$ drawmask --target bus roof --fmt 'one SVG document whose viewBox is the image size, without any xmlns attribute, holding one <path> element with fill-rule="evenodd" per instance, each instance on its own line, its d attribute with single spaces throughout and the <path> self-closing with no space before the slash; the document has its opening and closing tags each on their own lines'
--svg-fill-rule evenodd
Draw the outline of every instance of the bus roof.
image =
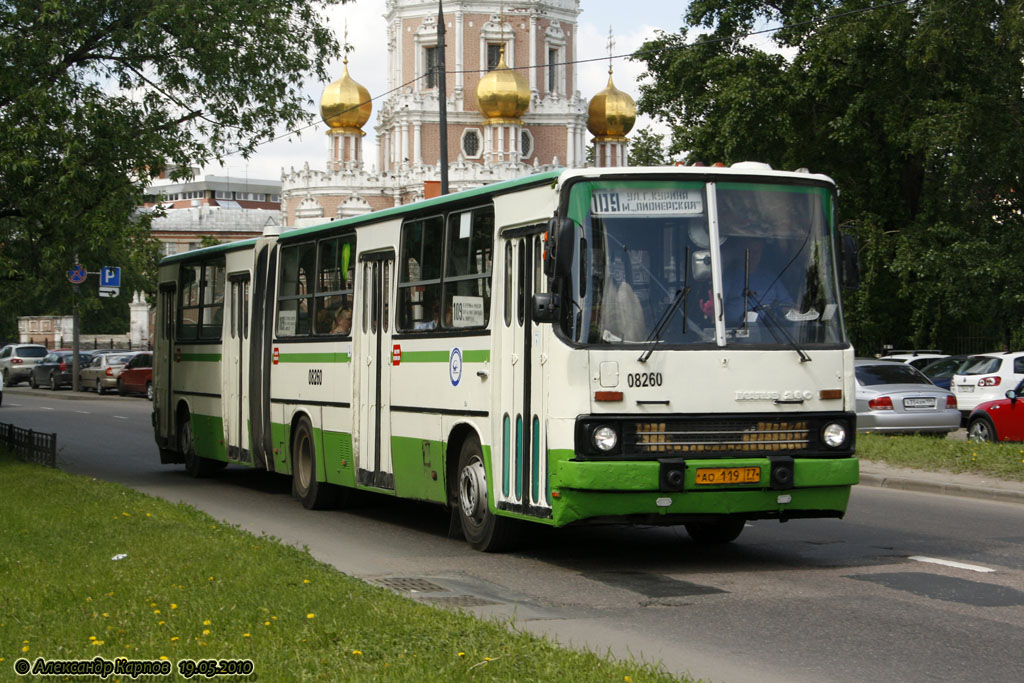
<svg viewBox="0 0 1024 683">
<path fill-rule="evenodd" d="M 739 162 L 730 166 L 678 166 L 656 167 L 598 167 L 554 170 L 491 184 L 365 214 L 287 231 L 280 236 L 283 241 L 341 227 L 353 227 L 435 207 L 439 207 L 479 197 L 500 194 L 550 182 L 560 186 L 570 179 L 654 174 L 690 176 L 745 175 L 768 179 L 809 180 L 834 185 L 834 181 L 826 175 L 809 173 L 805 170 L 793 171 L 781 171 L 773 169 L 767 164 L 756 162 Z M 168 256 L 160 261 L 160 265 L 192 259 L 196 257 L 250 247 L 256 243 L 256 237 Z"/>
</svg>

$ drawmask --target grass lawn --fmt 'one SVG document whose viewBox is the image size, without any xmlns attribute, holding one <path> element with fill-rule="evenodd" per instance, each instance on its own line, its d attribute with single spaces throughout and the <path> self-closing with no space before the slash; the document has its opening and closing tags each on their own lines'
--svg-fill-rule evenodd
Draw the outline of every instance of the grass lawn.
<svg viewBox="0 0 1024 683">
<path fill-rule="evenodd" d="M 311 558 L 308 553 L 219 522 L 189 506 L 172 504 L 118 485 L 19 462 L 0 453 L 0 586 L 0 680 L 16 680 L 14 669 L 19 659 L 84 660 L 96 658 L 169 661 L 173 675 L 143 678 L 138 680 L 181 680 L 176 668 L 181 660 L 252 660 L 254 675 L 222 677 L 227 680 L 298 681 L 460 681 L 679 681 L 659 667 L 560 648 L 548 640 L 464 613 L 429 607 L 347 576 Z M 72 680 L 101 680 L 99 676 L 74 676 Z M 132 680 L 114 675 L 104 680 Z"/>
<path fill-rule="evenodd" d="M 858 458 L 882 462 L 892 465 L 934 471 L 965 472 L 1024 482 L 1024 443 L 977 443 L 915 435 L 901 436 L 890 436 L 874 434 L 858 434 L 856 447 Z"/>
</svg>

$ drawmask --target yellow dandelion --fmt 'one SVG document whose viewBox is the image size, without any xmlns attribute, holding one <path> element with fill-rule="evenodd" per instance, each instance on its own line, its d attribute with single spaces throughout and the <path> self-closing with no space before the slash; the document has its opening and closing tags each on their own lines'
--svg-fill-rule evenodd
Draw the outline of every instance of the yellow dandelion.
<svg viewBox="0 0 1024 683">
<path fill-rule="evenodd" d="M 104 641 L 100 640 L 95 640 L 91 643 L 95 646 L 100 646 L 104 644 Z"/>
<path fill-rule="evenodd" d="M 632 680 L 630 676 L 626 675 L 625 677 L 624 675 L 624 682 L 627 683 L 632 683 Z"/>
<path fill-rule="evenodd" d="M 162 610 L 156 609 L 154 610 L 154 614 L 160 614 Z"/>
<path fill-rule="evenodd" d="M 161 660 L 168 660 L 168 657 L 162 655 L 158 658 Z"/>
<path fill-rule="evenodd" d="M 315 614 L 313 613 L 309 613 L 306 615 L 307 619 L 311 619 L 315 618 Z"/>
<path fill-rule="evenodd" d="M 277 620 L 278 618 L 279 617 L 273 616 L 271 616 L 271 620 Z"/>
<path fill-rule="evenodd" d="M 121 514 L 126 517 L 130 517 L 131 516 L 130 514 L 126 512 L 122 512 Z"/>
<path fill-rule="evenodd" d="M 212 577 L 211 575 L 208 579 L 208 581 L 213 581 L 214 579 L 213 575 Z"/>
<path fill-rule="evenodd" d="M 361 655 L 363 654 L 361 650 L 353 650 L 352 653 L 354 655 Z"/>
<path fill-rule="evenodd" d="M 170 609 L 175 609 L 177 608 L 177 604 L 173 603 L 171 603 L 170 607 L 172 608 Z"/>
<path fill-rule="evenodd" d="M 211 621 L 207 619 L 203 621 L 203 625 L 205 625 L 207 626 L 211 624 Z"/>
<path fill-rule="evenodd" d="M 492 661 L 492 658 L 488 657 L 484 657 L 484 661 Z"/>
<path fill-rule="evenodd" d="M 92 600 L 92 598 L 90 597 L 86 597 L 85 601 L 87 602 L 91 602 Z"/>
<path fill-rule="evenodd" d="M 243 633 L 243 637 L 247 638 L 251 637 L 250 634 L 251 633 Z"/>
<path fill-rule="evenodd" d="M 104 617 L 109 617 L 109 613 L 104 612 L 102 615 Z"/>
<path fill-rule="evenodd" d="M 212 632 L 208 629 L 204 629 L 202 632 L 202 635 L 208 635 Z"/>
<path fill-rule="evenodd" d="M 464 652 L 459 652 L 458 655 L 460 657 L 464 657 L 466 653 Z"/>
<path fill-rule="evenodd" d="M 172 643 L 173 642 L 175 642 L 179 640 L 179 637 L 175 636 L 171 638 Z"/>
<path fill-rule="evenodd" d="M 115 593 L 112 591 L 106 594 L 109 597 L 113 597 Z"/>
<path fill-rule="evenodd" d="M 270 626 L 271 624 L 271 622 L 269 621 L 265 621 L 264 624 L 266 626 Z"/>
<path fill-rule="evenodd" d="M 158 603 L 152 602 L 150 603 L 150 607 L 156 607 Z"/>
<path fill-rule="evenodd" d="M 162 620 L 158 622 L 158 625 L 164 625 L 166 622 Z"/>
<path fill-rule="evenodd" d="M 304 584 L 309 584 L 311 580 L 305 579 L 303 581 Z"/>
<path fill-rule="evenodd" d="M 21 649 L 22 652 L 28 652 L 30 649 L 31 648 L 27 645 L 24 645 Z"/>
<path fill-rule="evenodd" d="M 151 517 L 151 514 L 150 513 L 146 513 L 146 517 Z"/>
<path fill-rule="evenodd" d="M 96 639 L 96 637 L 94 636 L 89 636 L 89 640 L 91 641 L 95 641 Z"/>
</svg>

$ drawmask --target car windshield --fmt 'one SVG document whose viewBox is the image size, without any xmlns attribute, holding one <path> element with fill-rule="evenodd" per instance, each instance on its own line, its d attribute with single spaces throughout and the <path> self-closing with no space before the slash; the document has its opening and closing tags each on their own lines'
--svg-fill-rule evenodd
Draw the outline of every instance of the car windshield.
<svg viewBox="0 0 1024 683">
<path fill-rule="evenodd" d="M 108 356 L 108 364 L 113 365 L 124 364 L 128 362 L 134 357 L 132 354 L 124 355 Z"/>
<path fill-rule="evenodd" d="M 1000 358 L 985 356 L 969 358 L 962 367 L 958 370 L 957 374 L 970 375 L 986 374 L 998 371 L 1002 362 Z"/>
<path fill-rule="evenodd" d="M 29 347 L 23 347 L 17 350 L 16 355 L 23 358 L 43 358 L 49 353 L 45 348 Z"/>
<path fill-rule="evenodd" d="M 964 358 L 949 358 L 938 360 L 928 364 L 923 368 L 921 368 L 921 372 L 933 380 L 938 379 L 947 379 L 957 372 L 960 367 L 967 362 Z"/>
<path fill-rule="evenodd" d="M 608 345 L 641 344 L 650 340 L 670 345 L 724 344 L 835 345 L 844 340 L 828 225 L 831 219 L 831 193 L 824 187 L 722 182 L 707 186 L 702 182 L 604 181 L 575 183 L 570 194 L 570 216 L 581 228 L 572 278 L 572 305 L 563 307 L 563 332 L 579 343 Z M 718 244 L 711 245 L 708 218 L 717 209 Z"/>
<path fill-rule="evenodd" d="M 855 375 L 858 383 L 864 386 L 873 386 L 887 384 L 919 384 L 932 385 L 929 380 L 913 367 L 906 364 L 891 363 L 893 364 L 860 365 L 855 368 Z"/>
</svg>

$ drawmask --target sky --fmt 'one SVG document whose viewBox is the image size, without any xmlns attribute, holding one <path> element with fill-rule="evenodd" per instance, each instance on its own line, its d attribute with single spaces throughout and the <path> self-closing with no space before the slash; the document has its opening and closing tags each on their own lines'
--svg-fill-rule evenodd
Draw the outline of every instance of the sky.
<svg viewBox="0 0 1024 683">
<path fill-rule="evenodd" d="M 643 0 L 627 5 L 621 0 L 581 0 L 577 59 L 606 58 L 609 27 L 613 30 L 616 55 L 626 54 L 637 49 L 659 29 L 669 32 L 678 32 L 683 23 L 682 16 L 688 4 L 686 0 Z M 203 169 L 205 174 L 253 179 L 280 180 L 282 170 L 299 169 L 307 162 L 313 170 L 325 170 L 327 157 L 326 126 L 319 117 L 319 100 L 326 83 L 310 82 L 306 91 L 314 103 L 310 109 L 316 113 L 315 125 L 284 139 L 264 144 L 248 161 L 239 155 L 225 158 L 223 166 L 215 163 Z M 348 41 L 354 48 L 349 57 L 350 75 L 369 90 L 372 98 L 382 94 L 386 87 L 386 49 L 383 0 L 357 0 L 330 9 L 326 19 L 342 43 L 347 21 Z M 604 88 L 607 82 L 608 59 L 581 65 L 578 86 L 581 96 L 588 99 Z M 639 95 L 637 81 L 644 70 L 641 64 L 618 58 L 614 63 L 614 80 L 616 87 L 637 99 Z M 382 100 L 375 100 L 372 118 L 365 126 L 364 156 L 369 166 L 376 166 L 376 116 Z M 341 54 L 329 69 L 331 81 L 343 74 Z M 653 125 L 649 119 L 639 117 L 634 130 Z M 664 132 L 659 126 L 654 126 L 655 131 Z"/>
</svg>

